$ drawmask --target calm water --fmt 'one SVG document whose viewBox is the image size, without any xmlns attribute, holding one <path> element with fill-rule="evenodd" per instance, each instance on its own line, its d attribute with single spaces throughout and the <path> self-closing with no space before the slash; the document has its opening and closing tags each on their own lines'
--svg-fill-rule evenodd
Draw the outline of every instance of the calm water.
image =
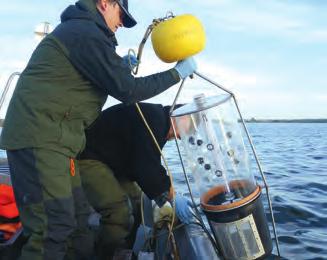
<svg viewBox="0 0 327 260">
<path fill-rule="evenodd" d="M 327 259 L 327 136 L 327 124 L 306 124 L 258 123 L 247 125 L 253 140 L 255 147 L 264 170 L 270 189 L 282 257 L 288 259 L 306 260 L 313 259 Z M 177 150 L 174 142 L 169 142 L 165 149 L 168 163 L 173 173 L 176 189 L 187 194 L 187 190 L 180 165 Z M 0 157 L 4 156 L 1 151 Z"/>
<path fill-rule="evenodd" d="M 247 125 L 267 179 L 270 189 L 280 246 L 281 255 L 286 259 L 297 259 L 301 260 L 318 259 L 327 259 L 327 124 L 283 123 L 258 123 Z M 167 159 L 173 173 L 177 189 L 187 194 L 187 190 L 183 176 L 174 142 L 169 142 L 165 149 Z"/>
</svg>

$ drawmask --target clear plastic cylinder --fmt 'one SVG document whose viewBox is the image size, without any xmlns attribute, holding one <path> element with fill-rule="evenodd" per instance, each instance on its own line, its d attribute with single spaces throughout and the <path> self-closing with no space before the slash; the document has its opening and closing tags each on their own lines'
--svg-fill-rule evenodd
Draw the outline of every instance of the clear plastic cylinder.
<svg viewBox="0 0 327 260">
<path fill-rule="evenodd" d="M 194 98 L 193 102 L 176 109 L 172 114 L 175 124 L 175 133 L 180 137 L 182 145 L 182 157 L 191 172 L 200 191 L 200 202 L 224 259 L 261 259 L 271 253 L 272 245 L 269 229 L 261 199 L 261 188 L 256 182 L 250 166 L 249 154 L 246 149 L 243 138 L 246 134 L 237 109 L 235 101 L 231 95 L 221 95 L 207 98 L 202 94 Z"/>
<path fill-rule="evenodd" d="M 241 202 L 256 190 L 257 186 L 250 165 L 248 153 L 244 144 L 243 135 L 244 130 L 241 124 L 234 101 L 230 94 L 211 97 L 206 97 L 202 94 L 195 97 L 193 102 L 177 109 L 173 112 L 172 116 L 175 120 L 175 129 L 181 139 L 187 166 L 193 174 L 196 184 L 200 190 L 201 204 L 208 206 L 220 206 L 237 205 L 237 202 Z"/>
</svg>

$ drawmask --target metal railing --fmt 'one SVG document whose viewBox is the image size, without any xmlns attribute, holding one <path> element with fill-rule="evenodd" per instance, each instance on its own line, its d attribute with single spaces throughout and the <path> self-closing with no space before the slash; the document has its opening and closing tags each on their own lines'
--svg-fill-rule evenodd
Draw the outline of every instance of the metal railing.
<svg viewBox="0 0 327 260">
<path fill-rule="evenodd" d="M 11 74 L 8 79 L 1 95 L 0 100 L 0 112 L 1 110 L 7 95 L 8 91 L 13 80 L 16 76 L 20 76 L 21 73 L 19 72 L 15 72 Z"/>
</svg>

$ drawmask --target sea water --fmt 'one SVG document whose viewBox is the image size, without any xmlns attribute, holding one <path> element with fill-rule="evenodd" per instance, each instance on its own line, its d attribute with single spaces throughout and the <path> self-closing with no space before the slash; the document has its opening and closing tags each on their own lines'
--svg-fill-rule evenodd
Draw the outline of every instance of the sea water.
<svg viewBox="0 0 327 260">
<path fill-rule="evenodd" d="M 272 201 L 281 254 L 284 259 L 297 259 L 302 260 L 317 259 L 327 259 L 327 124 L 309 123 L 249 123 L 247 126 L 269 185 L 269 190 Z M 164 148 L 170 169 L 173 173 L 176 189 L 188 196 L 188 192 L 175 143 L 171 141 Z M 196 197 L 199 196 L 191 176 L 191 185 Z M 271 223 L 265 195 L 263 196 L 268 219 Z M 252 169 L 259 175 L 254 159 L 252 157 Z M 258 181 L 262 186 L 261 178 L 257 177 Z M 277 254 L 275 247 L 273 253 Z"/>
<path fill-rule="evenodd" d="M 273 206 L 281 254 L 284 259 L 311 260 L 327 259 L 327 124 L 309 123 L 248 123 L 248 128 L 267 179 Z M 176 190 L 181 192 L 188 196 L 188 191 L 176 147 L 175 141 L 167 142 L 164 151 L 169 167 L 173 174 Z M 194 195 L 198 196 L 195 184 L 191 183 Z M 269 211 L 266 202 L 265 207 L 269 221 Z M 0 150 L 0 157 L 6 156 L 4 152 Z M 253 170 L 257 169 L 252 157 Z M 259 176 L 257 181 L 262 184 Z M 276 247 L 272 253 L 276 254 Z"/>
</svg>

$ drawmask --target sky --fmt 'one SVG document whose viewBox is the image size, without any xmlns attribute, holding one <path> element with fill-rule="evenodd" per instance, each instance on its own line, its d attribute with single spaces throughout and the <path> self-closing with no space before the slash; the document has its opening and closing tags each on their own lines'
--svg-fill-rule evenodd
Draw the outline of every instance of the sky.
<svg viewBox="0 0 327 260">
<path fill-rule="evenodd" d="M 130 11 L 139 23 L 132 29 L 120 28 L 116 35 L 119 43 L 117 51 L 123 57 L 131 47 L 136 51 L 146 29 L 153 19 L 163 17 L 170 11 L 175 15 L 188 14 L 194 15 L 202 22 L 206 35 L 206 47 L 202 52 L 194 56 L 199 72 L 233 92 L 238 100 L 244 118 L 276 119 L 327 118 L 327 77 L 326 73 L 327 63 L 327 18 L 327 1 L 321 0 L 203 0 L 199 1 L 181 0 L 129 0 Z M 38 42 L 33 32 L 39 23 L 47 21 L 54 27 L 60 23 L 60 15 L 67 6 L 76 2 L 69 0 L 12 0 L 3 2 L 0 6 L 0 88 L 2 90 L 11 72 L 23 70 Z M 190 102 L 194 95 L 204 93 L 208 96 L 222 94 L 217 88 L 196 77 L 186 81 L 178 101 L 184 103 Z M 156 57 L 149 39 L 145 47 L 138 76 L 143 76 L 168 69 L 176 65 L 163 63 Z M 148 101 L 168 105 L 172 104 L 178 88 L 177 84 L 176 86 Z M 4 116 L 9 99 L 7 98 L 0 112 L 0 118 Z M 118 102 L 110 98 L 105 106 L 110 106 Z M 13 85 L 9 92 L 13 92 Z"/>
</svg>

